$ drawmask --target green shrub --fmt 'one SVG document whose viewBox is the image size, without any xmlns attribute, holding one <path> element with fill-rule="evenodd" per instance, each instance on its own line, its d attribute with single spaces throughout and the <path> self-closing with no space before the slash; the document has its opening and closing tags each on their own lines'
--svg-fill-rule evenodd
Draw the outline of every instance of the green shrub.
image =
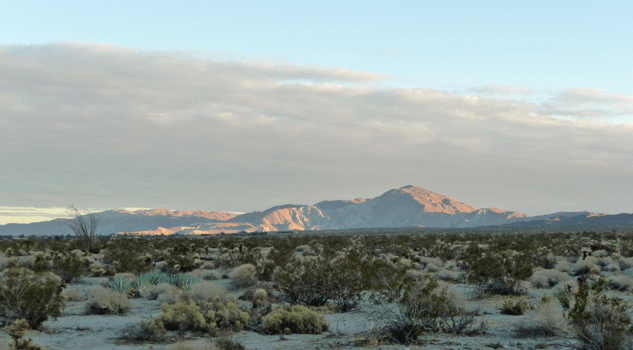
<svg viewBox="0 0 633 350">
<path fill-rule="evenodd" d="M 269 334 L 287 334 L 291 333 L 302 334 L 319 334 L 328 330 L 328 326 L 323 315 L 311 310 L 305 306 L 299 305 L 295 305 L 289 310 L 281 308 L 275 310 L 263 317 L 261 327 L 263 331 Z"/>
<path fill-rule="evenodd" d="M 24 268 L 10 268 L 3 271 L 0 277 L 0 313 L 10 320 L 25 319 L 28 323 L 30 328 L 35 329 L 39 328 L 41 324 L 50 317 L 56 318 L 61 315 L 64 305 L 64 299 L 61 294 L 62 290 L 62 283 L 59 277 L 51 273 L 44 273 L 36 274 L 31 270 Z"/>
</svg>

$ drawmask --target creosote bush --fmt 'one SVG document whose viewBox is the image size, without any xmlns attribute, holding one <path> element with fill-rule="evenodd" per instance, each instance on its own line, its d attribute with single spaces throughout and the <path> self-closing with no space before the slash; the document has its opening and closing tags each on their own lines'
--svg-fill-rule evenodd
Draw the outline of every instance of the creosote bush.
<svg viewBox="0 0 633 350">
<path fill-rule="evenodd" d="M 9 320 L 25 319 L 31 329 L 38 329 L 44 321 L 51 317 L 56 318 L 60 316 L 65 305 L 64 298 L 61 294 L 62 290 L 62 283 L 59 277 L 51 273 L 41 273 L 37 274 L 26 268 L 10 268 L 3 271 L 0 275 L 0 313 Z"/>
<path fill-rule="evenodd" d="M 620 350 L 623 345 L 633 343 L 631 320 L 628 314 L 630 305 L 620 298 L 606 295 L 604 291 L 605 279 L 602 277 L 594 282 L 582 281 L 574 297 L 573 305 L 561 299 L 561 303 L 568 312 L 567 316 L 572 327 L 575 335 L 582 345 L 579 349 L 588 350 L 598 349 L 611 350 Z"/>
<path fill-rule="evenodd" d="M 472 244 L 467 249 L 463 261 L 464 267 L 467 271 L 467 281 L 474 286 L 477 292 L 481 294 L 486 293 L 496 295 L 522 295 L 526 293 L 526 290 L 522 283 L 532 275 L 533 267 L 530 255 L 518 253 L 513 256 L 505 253 L 495 253 L 484 250 L 476 245 Z"/>
<path fill-rule="evenodd" d="M 416 280 L 406 279 L 407 270 L 403 268 L 385 267 L 379 274 L 377 283 L 371 295 L 371 300 L 380 305 L 387 305 L 391 303 L 396 303 L 395 311 L 388 306 L 374 316 L 379 323 L 376 332 L 381 340 L 401 344 L 415 343 L 420 335 L 425 333 L 484 334 L 487 327 L 483 321 L 478 324 L 474 323 L 478 310 L 465 310 L 465 299 L 454 287 L 427 274 Z"/>
</svg>

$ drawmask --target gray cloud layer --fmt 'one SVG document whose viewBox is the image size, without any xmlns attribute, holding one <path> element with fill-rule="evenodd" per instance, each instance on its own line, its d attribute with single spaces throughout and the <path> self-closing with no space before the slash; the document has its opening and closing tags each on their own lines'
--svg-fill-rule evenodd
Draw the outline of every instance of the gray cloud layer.
<svg viewBox="0 0 633 350">
<path fill-rule="evenodd" d="M 271 205 L 293 202 L 310 205 L 321 200 L 377 195 L 389 189 L 410 184 L 422 186 L 477 207 L 495 206 L 534 215 L 560 210 L 633 211 L 633 185 L 633 125 L 608 123 L 608 118 L 633 116 L 633 96 L 580 88 L 548 93 L 536 102 L 521 97 L 541 94 L 528 88 L 492 85 L 471 89 L 468 96 L 427 89 L 401 89 L 380 87 L 390 77 L 375 73 L 311 66 L 284 66 L 253 62 L 214 61 L 179 52 L 142 52 L 108 45 L 76 43 L 0 48 L 0 195 L 4 206 L 20 206 L 155 207 L 239 211 L 263 210 Z"/>
</svg>

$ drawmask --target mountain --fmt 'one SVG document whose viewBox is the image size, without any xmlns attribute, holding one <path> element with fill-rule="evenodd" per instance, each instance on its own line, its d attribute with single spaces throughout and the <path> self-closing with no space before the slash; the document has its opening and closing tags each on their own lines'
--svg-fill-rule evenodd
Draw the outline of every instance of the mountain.
<svg viewBox="0 0 633 350">
<path fill-rule="evenodd" d="M 319 230 L 370 228 L 424 227 L 437 228 L 467 228 L 492 226 L 513 227 L 558 227 L 584 225 L 633 225 L 633 214 L 605 215 L 586 212 L 556 213 L 532 217 L 517 212 L 493 208 L 476 208 L 443 195 L 420 187 L 410 185 L 388 191 L 375 198 L 357 198 L 353 200 L 327 200 L 311 205 L 289 204 L 274 206 L 266 210 L 239 214 L 226 212 L 190 211 L 173 211 L 166 209 L 138 210 L 133 212 L 121 210 L 110 210 L 101 213 L 100 234 L 131 232 L 146 234 L 215 234 L 220 233 Z M 0 225 L 0 235 L 56 235 L 73 233 L 64 223 L 67 219 L 57 219 L 52 221 L 27 224 L 14 224 Z"/>
</svg>

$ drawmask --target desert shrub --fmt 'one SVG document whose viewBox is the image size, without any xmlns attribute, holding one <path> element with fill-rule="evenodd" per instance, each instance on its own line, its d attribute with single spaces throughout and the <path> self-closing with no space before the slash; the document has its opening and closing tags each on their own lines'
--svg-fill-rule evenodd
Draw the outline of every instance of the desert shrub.
<svg viewBox="0 0 633 350">
<path fill-rule="evenodd" d="M 175 273 L 183 273 L 192 271 L 200 267 L 203 263 L 199 256 L 195 254 L 189 254 L 187 249 L 182 248 L 179 250 L 175 249 L 166 257 L 165 261 L 167 262 L 168 272 Z"/>
<path fill-rule="evenodd" d="M 14 321 L 12 325 L 8 329 L 8 333 L 13 340 L 12 348 L 22 350 L 41 350 L 46 349 L 38 345 L 34 344 L 32 338 L 24 339 L 23 338 L 25 334 L 29 327 L 27 320 L 23 319 L 18 320 Z"/>
<path fill-rule="evenodd" d="M 440 267 L 432 263 L 428 263 L 424 269 L 424 272 L 431 273 L 432 273 L 436 272 L 440 270 Z"/>
<path fill-rule="evenodd" d="M 598 264 L 598 259 L 592 256 L 588 256 L 590 257 L 583 259 L 582 258 L 577 261 L 573 268 L 573 274 L 574 276 L 583 275 L 589 274 L 592 268 L 600 269 L 600 268 Z"/>
<path fill-rule="evenodd" d="M 139 324 L 127 326 L 120 335 L 119 339 L 124 341 L 143 342 L 162 342 L 166 341 L 166 337 L 167 331 L 162 323 L 154 319 L 150 320 L 141 320 Z"/>
<path fill-rule="evenodd" d="M 563 311 L 561 304 L 554 301 L 544 301 L 536 309 L 526 314 L 526 320 L 514 324 L 514 332 L 516 337 L 524 338 L 547 337 L 551 337 L 561 335 L 568 332 L 568 323 Z"/>
<path fill-rule="evenodd" d="M 461 275 L 459 272 L 445 269 L 442 269 L 434 274 L 435 277 L 442 280 L 450 282 L 457 282 L 461 279 Z"/>
<path fill-rule="evenodd" d="M 526 298 L 508 298 L 503 301 L 502 304 L 497 307 L 502 314 L 509 315 L 523 315 L 528 311 L 532 309 L 532 306 Z"/>
<path fill-rule="evenodd" d="M 0 251 L 0 270 L 2 270 L 6 268 L 9 264 L 10 263 L 10 259 L 7 255 Z"/>
<path fill-rule="evenodd" d="M 363 291 L 368 288 L 370 277 L 373 271 L 368 260 L 362 258 L 359 249 L 353 248 L 346 251 L 333 253 L 329 257 L 317 256 L 300 257 L 298 256 L 292 257 L 286 265 L 276 268 L 273 274 L 272 279 L 282 293 L 286 302 L 293 304 L 301 304 L 309 306 L 322 306 L 331 301 L 339 311 L 346 312 L 356 307 L 361 300 Z"/>
<path fill-rule="evenodd" d="M 379 338 L 391 342 L 406 344 L 413 342 L 422 334 L 428 332 L 435 332 L 461 334 L 471 334 L 485 332 L 486 325 L 482 322 L 478 327 L 475 323 L 476 311 L 466 311 L 465 306 L 465 299 L 453 286 L 428 275 L 424 275 L 422 279 L 415 281 L 405 278 L 407 270 L 392 270 L 388 268 L 380 272 L 378 277 L 382 282 L 376 284 L 372 291 L 371 300 L 380 305 L 387 305 L 384 310 L 377 312 Z M 390 303 L 395 303 L 396 307 L 395 311 L 389 308 Z"/>
<path fill-rule="evenodd" d="M 303 305 L 294 305 L 288 310 L 283 308 L 279 308 L 273 311 L 262 318 L 261 328 L 263 332 L 270 334 L 288 334 L 292 333 L 299 334 L 319 334 L 328 330 L 328 326 L 323 315 L 311 310 Z"/>
<path fill-rule="evenodd" d="M 429 265 L 431 264 L 438 268 L 444 266 L 444 262 L 441 259 L 433 257 L 420 257 L 419 259 L 419 263 L 425 268 Z"/>
<path fill-rule="evenodd" d="M 215 349 L 222 350 L 245 350 L 245 347 L 240 343 L 232 340 L 232 339 L 225 337 L 218 337 L 220 338 L 214 340 L 214 343 Z"/>
<path fill-rule="evenodd" d="M 95 286 L 88 293 L 88 301 L 85 308 L 86 314 L 97 314 L 99 315 L 104 314 L 125 315 L 131 310 L 132 304 L 128 299 L 126 295 L 100 286 Z"/>
<path fill-rule="evenodd" d="M 193 277 L 200 281 L 203 280 L 210 281 L 214 280 L 218 280 L 222 278 L 222 276 L 220 272 L 216 270 L 210 270 L 204 269 L 204 266 L 199 269 L 195 270 L 190 273 Z"/>
<path fill-rule="evenodd" d="M 251 301 L 253 305 L 253 309 L 263 305 L 268 302 L 268 294 L 265 289 L 259 288 L 254 291 L 253 294 Z"/>
<path fill-rule="evenodd" d="M 161 307 L 161 314 L 150 322 L 155 322 L 154 328 L 160 328 L 159 325 L 163 325 L 164 329 L 177 331 L 181 334 L 187 331 L 193 331 L 208 332 L 214 335 L 220 330 L 227 331 L 239 331 L 248 327 L 250 319 L 248 313 L 240 311 L 238 307 L 233 300 L 226 302 L 216 300 L 212 302 L 205 302 L 200 305 L 187 300 L 183 300 L 173 304 L 164 303 Z"/>
<path fill-rule="evenodd" d="M 604 287 L 607 289 L 619 291 L 633 291 L 633 278 L 629 276 L 623 275 L 618 275 L 614 276 L 607 277 Z"/>
<path fill-rule="evenodd" d="M 224 288 L 220 286 L 208 283 L 198 283 L 193 286 L 189 292 L 193 300 L 199 305 L 205 302 L 209 302 L 215 299 L 219 299 L 223 301 L 228 301 L 229 296 L 228 291 Z"/>
<path fill-rule="evenodd" d="M 143 296 L 150 300 L 157 300 L 162 295 L 170 296 L 171 300 L 177 300 L 178 297 L 182 290 L 170 284 L 164 283 L 158 283 L 160 284 L 150 286 L 146 288 L 143 292 Z"/>
<path fill-rule="evenodd" d="M 568 273 L 572 272 L 572 266 L 569 262 L 565 260 L 562 260 L 557 262 L 554 268 L 555 269 L 559 271 Z"/>
<path fill-rule="evenodd" d="M 555 295 L 559 295 L 566 294 L 571 295 L 575 294 L 578 289 L 578 283 L 574 280 L 566 280 L 559 283 L 552 288 L 552 293 Z"/>
<path fill-rule="evenodd" d="M 618 350 L 625 344 L 633 342 L 630 334 L 633 330 L 631 326 L 631 320 L 628 314 L 630 305 L 620 298 L 606 295 L 603 290 L 606 280 L 602 277 L 597 281 L 590 284 L 584 280 L 580 283 L 578 290 L 574 296 L 573 305 L 563 305 L 568 311 L 567 317 L 577 340 L 582 344 L 581 349 L 593 349 Z"/>
<path fill-rule="evenodd" d="M 566 273 L 555 269 L 553 270 L 539 270 L 534 272 L 530 278 L 530 283 L 536 288 L 551 288 L 559 283 L 563 281 L 569 280 L 572 278 Z"/>
<path fill-rule="evenodd" d="M 75 288 L 68 288 L 63 291 L 63 293 L 69 301 L 76 302 L 85 300 L 85 297 L 83 293 L 79 290 Z"/>
<path fill-rule="evenodd" d="M 101 251 L 105 263 L 112 265 L 117 272 L 122 273 L 127 272 L 139 275 L 150 271 L 153 264 L 153 260 L 151 255 L 144 254 L 140 256 L 138 255 L 139 249 L 138 247 L 131 246 L 127 243 L 124 243 L 115 248 L 108 248 Z"/>
<path fill-rule="evenodd" d="M 256 279 L 255 275 L 256 271 L 256 267 L 252 264 L 243 264 L 233 269 L 228 275 L 232 282 L 235 288 L 242 288 L 250 286 L 256 283 Z"/>
<path fill-rule="evenodd" d="M 166 303 L 161 306 L 161 314 L 152 321 L 162 325 L 167 330 L 178 331 L 181 335 L 188 331 L 206 331 L 208 328 L 207 324 L 201 310 L 196 304 L 184 302 L 181 301 L 174 304 L 168 304 Z"/>
<path fill-rule="evenodd" d="M 476 291 L 481 294 L 486 293 L 497 295 L 521 295 L 527 293 L 521 282 L 527 279 L 532 275 L 533 269 L 531 258 L 528 254 L 517 254 L 512 257 L 506 254 L 487 254 L 485 253 L 479 256 L 470 255 L 465 257 L 464 263 L 467 274 L 467 281 L 474 286 Z"/>
<path fill-rule="evenodd" d="M 323 286 L 327 284 L 326 280 L 329 276 L 325 272 L 326 262 L 324 258 L 320 257 L 292 257 L 286 266 L 280 267 L 276 267 L 272 275 L 272 279 L 284 296 L 286 301 L 292 304 L 300 304 L 318 306 L 326 304 L 329 299 L 328 291 Z"/>
<path fill-rule="evenodd" d="M 633 267 L 633 258 L 629 258 L 631 257 L 627 258 L 621 258 L 617 259 L 617 263 L 618 263 L 620 268 L 622 271 L 630 268 Z"/>
<path fill-rule="evenodd" d="M 44 273 L 36 274 L 30 270 L 25 268 L 10 268 L 3 271 L 0 275 L 0 313 L 10 321 L 20 319 L 26 319 L 30 328 L 35 329 L 39 328 L 41 324 L 50 317 L 56 318 L 60 316 L 64 306 L 64 299 L 61 294 L 62 290 L 62 282 L 59 277 L 51 273 Z"/>
</svg>

